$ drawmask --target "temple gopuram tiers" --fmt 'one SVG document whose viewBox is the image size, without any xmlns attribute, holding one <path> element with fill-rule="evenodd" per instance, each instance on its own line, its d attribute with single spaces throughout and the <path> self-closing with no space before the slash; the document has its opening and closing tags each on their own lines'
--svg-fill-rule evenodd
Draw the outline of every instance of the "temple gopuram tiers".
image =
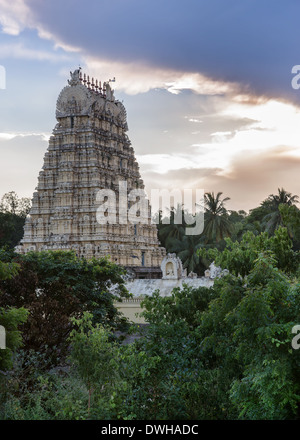
<svg viewBox="0 0 300 440">
<path fill-rule="evenodd" d="M 120 184 L 126 183 L 127 193 L 136 189 L 145 189 L 131 143 L 126 133 L 128 131 L 126 110 L 123 104 L 115 98 L 109 82 L 103 83 L 90 79 L 78 69 L 73 72 L 67 86 L 63 88 L 57 100 L 56 111 L 57 123 L 50 138 L 42 170 L 39 174 L 37 188 L 33 195 L 31 210 L 24 227 L 24 236 L 16 250 L 21 253 L 46 250 L 74 250 L 77 255 L 87 258 L 109 256 L 111 260 L 126 267 L 156 268 L 160 266 L 165 254 L 165 249 L 161 247 L 157 237 L 157 227 L 151 221 L 150 206 L 146 216 L 136 223 L 122 222 L 117 214 L 116 222 L 98 222 L 97 211 L 101 203 L 97 197 L 99 190 L 112 190 L 116 196 L 118 214 L 118 200 Z"/>
</svg>

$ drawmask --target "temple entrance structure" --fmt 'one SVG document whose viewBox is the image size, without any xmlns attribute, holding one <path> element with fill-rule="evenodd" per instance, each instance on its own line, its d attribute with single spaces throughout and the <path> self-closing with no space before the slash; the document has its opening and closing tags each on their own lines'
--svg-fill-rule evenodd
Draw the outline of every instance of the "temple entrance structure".
<svg viewBox="0 0 300 440">
<path fill-rule="evenodd" d="M 123 201 L 122 212 L 120 204 L 120 187 L 127 197 L 134 190 L 144 190 L 144 185 L 130 140 L 127 135 L 128 128 L 125 106 L 115 98 L 109 82 L 101 83 L 82 74 L 80 68 L 71 73 L 71 78 L 61 92 L 57 100 L 56 111 L 57 123 L 53 131 L 45 157 L 43 167 L 39 174 L 37 188 L 33 195 L 32 207 L 24 228 L 24 236 L 16 250 L 21 253 L 46 250 L 74 250 L 76 254 L 87 258 L 109 256 L 112 261 L 124 266 L 132 268 L 136 278 L 161 278 L 160 266 L 166 253 L 158 241 L 156 225 L 152 223 L 150 206 L 141 205 L 140 219 L 127 220 L 126 212 L 139 203 L 139 197 L 135 200 L 129 197 L 125 211 Z M 105 198 L 102 189 L 107 191 Z"/>
</svg>

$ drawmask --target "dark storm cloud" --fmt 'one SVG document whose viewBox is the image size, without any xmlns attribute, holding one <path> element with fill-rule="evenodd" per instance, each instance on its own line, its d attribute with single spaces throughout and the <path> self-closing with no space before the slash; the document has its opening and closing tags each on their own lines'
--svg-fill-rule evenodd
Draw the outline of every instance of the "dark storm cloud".
<svg viewBox="0 0 300 440">
<path fill-rule="evenodd" d="M 125 62 L 144 61 L 150 65 L 205 74 L 212 78 L 229 81 L 236 81 L 250 88 L 253 93 L 282 97 L 298 101 L 300 94 L 291 87 L 292 66 L 300 63 L 298 44 L 298 36 L 300 5 L 296 0 L 277 1 L 269 0 L 183 0 L 93 0 L 86 2 L 75 0 L 54 1 L 26 0 L 34 16 L 36 23 L 55 37 L 66 44 L 81 48 L 89 56 Z"/>
</svg>

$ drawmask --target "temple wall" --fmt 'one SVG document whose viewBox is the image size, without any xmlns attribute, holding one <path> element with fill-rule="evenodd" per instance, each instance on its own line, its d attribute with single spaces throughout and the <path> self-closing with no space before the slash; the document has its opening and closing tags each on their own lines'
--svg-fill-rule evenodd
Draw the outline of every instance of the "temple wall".
<svg viewBox="0 0 300 440">
<path fill-rule="evenodd" d="M 176 280 L 158 279 L 139 279 L 127 282 L 126 287 L 130 293 L 132 293 L 134 297 L 149 296 L 156 290 L 160 291 L 161 296 L 170 296 L 170 292 L 175 288 L 183 288 L 183 283 L 193 288 L 204 287 L 209 287 L 213 286 L 213 281 L 209 278 L 201 277 L 193 279 L 188 278 L 184 278 Z"/>
<path fill-rule="evenodd" d="M 164 258 L 161 264 L 162 275 L 162 279 L 128 279 L 125 284 L 128 291 L 133 297 L 124 301 L 115 303 L 115 305 L 123 315 L 129 319 L 129 320 L 138 324 L 146 324 L 144 318 L 136 315 L 142 313 L 141 303 L 145 297 L 152 295 L 155 290 L 159 290 L 160 296 L 165 297 L 171 296 L 172 290 L 176 288 L 182 289 L 185 285 L 194 289 L 201 287 L 211 288 L 214 284 L 214 279 L 228 275 L 228 271 L 215 266 L 214 261 L 205 272 L 205 276 L 198 278 L 196 274 L 190 273 L 187 277 L 184 270 L 183 271 L 181 260 L 174 254 L 169 253 Z"/>
<path fill-rule="evenodd" d="M 152 295 L 155 290 L 159 290 L 162 297 L 169 296 L 174 288 L 183 288 L 184 284 L 193 288 L 204 287 L 210 288 L 215 283 L 213 279 L 205 277 L 191 279 L 189 278 L 184 278 L 176 280 L 158 279 L 140 279 L 129 281 L 125 285 L 129 292 L 133 294 L 133 298 L 120 302 L 116 302 L 115 305 L 121 313 L 131 321 L 138 324 L 145 324 L 146 322 L 143 317 L 137 316 L 136 315 L 142 313 L 141 303 L 144 297 Z"/>
</svg>

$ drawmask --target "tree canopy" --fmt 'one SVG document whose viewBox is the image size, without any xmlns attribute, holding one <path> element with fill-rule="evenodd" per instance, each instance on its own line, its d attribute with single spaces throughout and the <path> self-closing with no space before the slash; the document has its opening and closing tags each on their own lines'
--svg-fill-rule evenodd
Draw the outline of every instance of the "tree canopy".
<svg viewBox="0 0 300 440">
<path fill-rule="evenodd" d="M 1 251 L 0 259 L 18 264 L 19 269 L 15 276 L 4 280 L 0 280 L 0 306 L 18 307 L 25 307 L 29 312 L 28 320 L 23 327 L 23 341 L 26 348 L 40 351 L 49 350 L 54 354 L 65 350 L 67 346 L 67 338 L 71 330 L 70 318 L 79 316 L 85 311 L 92 312 L 94 323 L 106 323 L 116 328 L 126 324 L 126 320 L 122 318 L 114 305 L 114 300 L 121 300 L 128 295 L 123 279 L 124 269 L 112 263 L 107 258 L 87 260 L 78 257 L 71 251 L 56 251 L 30 252 L 25 255 L 20 255 L 10 251 Z M 114 295 L 109 290 L 115 285 Z"/>
</svg>

